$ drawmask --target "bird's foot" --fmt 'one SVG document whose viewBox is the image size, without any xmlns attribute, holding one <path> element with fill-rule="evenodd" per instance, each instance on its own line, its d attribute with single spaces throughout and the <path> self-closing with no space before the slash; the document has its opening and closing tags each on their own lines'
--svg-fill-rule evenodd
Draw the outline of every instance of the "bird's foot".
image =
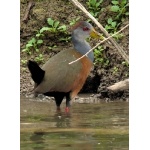
<svg viewBox="0 0 150 150">
<path fill-rule="evenodd" d="M 66 107 L 65 110 L 66 113 L 70 112 L 69 111 L 69 107 Z"/>
</svg>

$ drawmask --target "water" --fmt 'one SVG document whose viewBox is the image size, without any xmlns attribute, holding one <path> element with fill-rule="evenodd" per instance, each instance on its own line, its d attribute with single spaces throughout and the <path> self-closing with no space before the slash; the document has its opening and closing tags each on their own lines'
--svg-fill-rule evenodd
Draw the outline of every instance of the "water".
<svg viewBox="0 0 150 150">
<path fill-rule="evenodd" d="M 61 112 L 57 112 L 55 104 L 53 101 L 38 101 L 33 99 L 29 99 L 21 98 L 21 117 L 20 121 L 21 125 L 20 134 L 20 144 L 21 150 L 74 150 L 128 150 L 129 144 L 129 136 L 128 132 L 129 128 L 128 112 L 129 106 L 128 102 L 111 102 L 107 103 L 103 102 L 95 103 L 72 103 L 71 109 L 69 113 L 65 113 L 65 103 L 62 104 Z"/>
</svg>

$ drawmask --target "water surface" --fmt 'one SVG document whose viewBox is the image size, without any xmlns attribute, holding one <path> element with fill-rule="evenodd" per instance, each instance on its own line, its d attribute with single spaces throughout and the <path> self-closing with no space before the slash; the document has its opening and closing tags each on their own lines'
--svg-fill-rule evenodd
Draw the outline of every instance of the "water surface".
<svg viewBox="0 0 150 150">
<path fill-rule="evenodd" d="M 129 125 L 128 114 L 128 102 L 119 101 L 106 103 L 107 102 L 85 103 L 77 103 L 73 102 L 71 109 L 69 113 L 65 113 L 65 103 L 62 104 L 61 112 L 57 112 L 55 104 L 53 101 L 38 101 L 34 99 L 21 98 L 21 108 L 20 113 L 21 117 L 20 122 L 21 123 L 20 128 L 20 143 L 21 150 L 83 150 L 128 150 L 129 142 L 128 143 L 129 138 L 128 129 L 129 131 L 128 123 Z"/>
</svg>

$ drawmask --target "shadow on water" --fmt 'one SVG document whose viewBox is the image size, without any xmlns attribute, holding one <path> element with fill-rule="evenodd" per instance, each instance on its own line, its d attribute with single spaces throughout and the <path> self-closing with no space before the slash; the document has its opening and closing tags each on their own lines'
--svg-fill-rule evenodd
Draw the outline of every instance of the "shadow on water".
<svg viewBox="0 0 150 150">
<path fill-rule="evenodd" d="M 60 112 L 56 111 L 55 103 L 52 101 L 39 101 L 32 99 L 21 98 L 20 121 L 20 133 L 20 150 L 55 150 L 59 149 L 64 150 L 93 150 L 98 149 L 105 150 L 109 150 L 113 149 L 118 150 L 128 150 L 129 143 L 128 124 L 128 102 L 112 102 L 108 103 L 102 102 L 90 104 L 88 103 L 72 103 L 71 111 L 69 113 L 65 113 L 64 109 L 65 107 L 65 103 L 62 104 L 62 108 Z"/>
</svg>

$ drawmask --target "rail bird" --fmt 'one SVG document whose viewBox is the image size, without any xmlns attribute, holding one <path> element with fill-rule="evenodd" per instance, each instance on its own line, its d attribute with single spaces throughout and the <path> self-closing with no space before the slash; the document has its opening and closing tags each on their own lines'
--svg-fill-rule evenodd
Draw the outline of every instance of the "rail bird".
<svg viewBox="0 0 150 150">
<path fill-rule="evenodd" d="M 63 50 L 58 53 L 52 57 L 40 68 L 38 64 L 36 62 L 29 60 L 27 64 L 29 70 L 32 78 L 35 83 L 34 90 L 33 90 L 35 95 L 39 94 L 43 94 L 47 96 L 51 96 L 55 98 L 56 105 L 58 110 L 60 109 L 60 106 L 64 97 L 66 97 L 66 106 L 65 111 L 69 111 L 70 104 L 70 100 L 74 98 L 76 96 L 83 86 L 88 76 L 93 65 L 94 57 L 92 50 L 89 54 L 78 61 L 74 63 L 70 64 L 69 63 L 79 58 L 86 53 L 92 48 L 86 40 L 88 37 L 99 38 L 101 34 L 97 33 L 91 24 L 85 21 L 79 21 L 73 28 L 71 37 L 72 37 L 73 48 L 71 49 Z"/>
</svg>

